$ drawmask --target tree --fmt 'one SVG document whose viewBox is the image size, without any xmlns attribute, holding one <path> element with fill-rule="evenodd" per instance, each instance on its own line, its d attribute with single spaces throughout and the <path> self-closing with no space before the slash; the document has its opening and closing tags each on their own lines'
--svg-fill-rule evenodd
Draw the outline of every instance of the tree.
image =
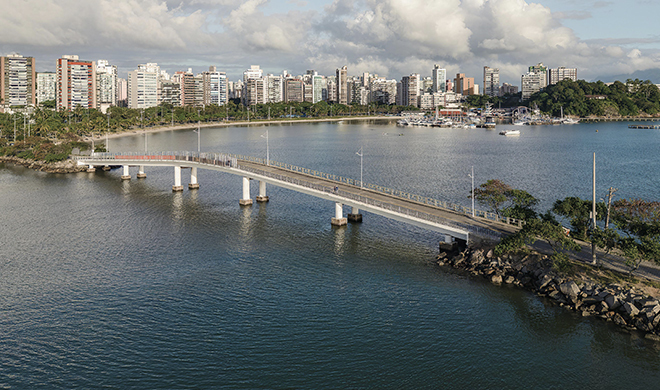
<svg viewBox="0 0 660 390">
<path fill-rule="evenodd" d="M 568 219 L 571 225 L 571 235 L 581 240 L 587 240 L 589 228 L 591 221 L 590 214 L 592 210 L 592 201 L 581 199 L 577 197 L 568 197 L 563 200 L 556 200 L 553 206 L 552 212 Z M 604 203 L 600 202 L 597 205 L 597 219 L 602 220 L 605 216 L 607 212 Z"/>
<path fill-rule="evenodd" d="M 497 179 L 491 179 L 474 189 L 474 194 L 475 200 L 489 208 L 493 212 L 500 216 L 519 219 L 528 219 L 536 217 L 536 213 L 533 209 L 538 202 L 538 200 L 524 190 L 515 189 Z"/>
<path fill-rule="evenodd" d="M 622 199 L 613 203 L 611 218 L 616 228 L 624 234 L 618 241 L 617 246 L 623 253 L 627 260 L 626 264 L 631 268 L 631 272 L 638 268 L 643 260 L 653 261 L 660 264 L 660 202 L 650 202 L 639 199 Z"/>
</svg>

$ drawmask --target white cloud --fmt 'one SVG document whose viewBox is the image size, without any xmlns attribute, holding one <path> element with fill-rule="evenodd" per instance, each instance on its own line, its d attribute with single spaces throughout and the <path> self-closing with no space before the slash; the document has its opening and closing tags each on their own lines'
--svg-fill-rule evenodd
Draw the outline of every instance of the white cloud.
<svg viewBox="0 0 660 390">
<path fill-rule="evenodd" d="M 620 73 L 660 66 L 660 61 L 655 54 L 638 47 L 658 43 L 655 37 L 605 37 L 599 40 L 583 41 L 561 23 L 563 19 L 578 20 L 589 17 L 588 13 L 556 13 L 541 4 L 519 0 L 335 0 L 320 11 L 300 11 L 306 4 L 304 0 L 0 0 L 11 5 L 2 5 L 0 15 L 0 50 L 39 57 L 39 53 L 76 54 L 84 58 L 116 58 L 120 65 L 132 67 L 141 62 L 152 61 L 180 68 L 215 64 L 231 73 L 258 62 L 266 69 L 300 71 L 312 68 L 331 75 L 337 67 L 348 64 L 350 73 L 367 71 L 395 78 L 412 73 L 429 74 L 434 63 L 443 64 L 450 75 L 461 71 L 479 79 L 484 65 L 499 67 L 504 80 L 516 82 L 529 65 L 542 62 L 550 66 L 574 66 L 579 68 L 581 77 L 587 78 L 609 73 Z M 596 1 L 594 7 L 609 7 L 612 2 Z"/>
</svg>

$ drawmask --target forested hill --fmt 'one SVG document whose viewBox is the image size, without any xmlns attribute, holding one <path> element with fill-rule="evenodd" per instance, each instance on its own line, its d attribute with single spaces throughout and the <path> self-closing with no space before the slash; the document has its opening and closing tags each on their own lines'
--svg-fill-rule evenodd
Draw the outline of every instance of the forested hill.
<svg viewBox="0 0 660 390">
<path fill-rule="evenodd" d="M 617 81 L 609 86 L 600 81 L 593 82 L 565 80 L 547 87 L 543 90 L 532 95 L 528 103 L 530 107 L 537 105 L 540 110 L 553 116 L 560 116 L 562 107 L 565 115 L 588 116 L 631 116 L 660 115 L 660 91 L 657 86 L 648 80 L 644 81 L 637 79 L 629 80 L 624 83 Z"/>
</svg>

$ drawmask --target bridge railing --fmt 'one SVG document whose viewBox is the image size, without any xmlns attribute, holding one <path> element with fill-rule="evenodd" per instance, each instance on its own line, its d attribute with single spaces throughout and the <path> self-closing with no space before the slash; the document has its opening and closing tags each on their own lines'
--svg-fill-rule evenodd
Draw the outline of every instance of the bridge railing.
<svg viewBox="0 0 660 390">
<path fill-rule="evenodd" d="M 326 186 L 316 183 L 255 168 L 246 166 L 239 165 L 240 169 L 246 171 L 308 188 L 327 193 L 337 195 L 365 204 L 371 205 L 383 209 L 395 212 L 430 222 L 444 225 L 463 230 L 483 236 L 497 238 L 501 238 L 501 234 L 486 228 L 460 223 L 428 213 L 394 204 L 378 200 L 362 195 L 351 192 L 341 190 L 335 191 L 334 187 L 330 186 Z"/>
<path fill-rule="evenodd" d="M 270 161 L 269 165 L 290 171 L 330 180 L 342 184 L 346 184 L 371 190 L 399 198 L 408 200 L 427 205 L 460 213 L 467 215 L 472 215 L 472 208 L 428 197 L 426 197 L 378 185 L 367 183 L 361 183 L 357 180 L 293 165 L 274 161 Z M 474 213 L 476 217 L 498 222 L 522 227 L 524 221 L 515 218 L 501 217 L 494 213 L 475 209 Z M 240 160 L 266 165 L 266 160 L 259 158 L 249 156 L 237 155 L 231 155 Z"/>
<path fill-rule="evenodd" d="M 467 215 L 472 215 L 472 208 L 453 203 L 422 196 L 369 183 L 362 183 L 358 180 L 284 163 L 273 161 L 268 162 L 264 159 L 251 156 L 218 153 L 179 151 L 165 151 L 161 152 L 137 152 L 115 153 L 96 153 L 88 157 L 73 157 L 80 160 L 97 159 L 105 161 L 121 159 L 168 161 L 189 161 L 218 166 L 239 168 L 250 172 L 252 168 L 240 164 L 240 160 L 264 165 L 268 165 L 289 171 L 333 181 L 339 184 L 363 188 L 380 193 L 426 205 Z M 492 221 L 523 227 L 524 221 L 515 218 L 501 217 L 494 213 L 475 209 L 474 216 Z"/>
</svg>

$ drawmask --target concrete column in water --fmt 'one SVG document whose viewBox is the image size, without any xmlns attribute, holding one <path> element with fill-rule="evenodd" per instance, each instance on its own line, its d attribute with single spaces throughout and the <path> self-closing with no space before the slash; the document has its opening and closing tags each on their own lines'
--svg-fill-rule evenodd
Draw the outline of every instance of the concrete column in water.
<svg viewBox="0 0 660 390">
<path fill-rule="evenodd" d="M 123 173 L 121 177 L 122 180 L 130 180 L 131 178 L 128 165 L 122 165 Z"/>
<path fill-rule="evenodd" d="M 253 201 L 250 196 L 250 179 L 246 177 L 243 177 L 243 194 L 242 199 L 239 200 L 239 204 L 243 206 L 253 205 Z"/>
<path fill-rule="evenodd" d="M 174 169 L 174 176 L 175 182 L 172 188 L 173 193 L 174 192 L 183 191 L 183 187 L 181 183 L 181 167 L 179 166 L 175 166 Z"/>
<path fill-rule="evenodd" d="M 139 171 L 137 175 L 137 178 L 140 179 L 146 178 L 146 175 L 143 164 L 139 166 Z"/>
<path fill-rule="evenodd" d="M 191 181 L 188 186 L 190 190 L 194 189 L 198 189 L 199 187 L 199 185 L 197 179 L 197 167 L 191 167 Z"/>
<path fill-rule="evenodd" d="M 331 219 L 331 224 L 334 226 L 342 226 L 347 224 L 347 218 L 343 218 L 343 206 L 341 203 L 337 202 L 335 204 L 335 217 Z"/>
<path fill-rule="evenodd" d="M 87 171 L 88 172 L 90 173 L 95 172 L 96 169 L 95 168 L 93 165 L 89 165 Z"/>
<path fill-rule="evenodd" d="M 268 196 L 266 194 L 266 183 L 263 181 L 259 181 L 259 194 L 256 198 L 257 202 L 268 202 L 269 200 Z"/>
<path fill-rule="evenodd" d="M 356 207 L 352 207 L 351 213 L 347 214 L 347 220 L 351 222 L 360 223 L 362 222 L 362 214 L 359 213 L 359 209 Z"/>
</svg>

